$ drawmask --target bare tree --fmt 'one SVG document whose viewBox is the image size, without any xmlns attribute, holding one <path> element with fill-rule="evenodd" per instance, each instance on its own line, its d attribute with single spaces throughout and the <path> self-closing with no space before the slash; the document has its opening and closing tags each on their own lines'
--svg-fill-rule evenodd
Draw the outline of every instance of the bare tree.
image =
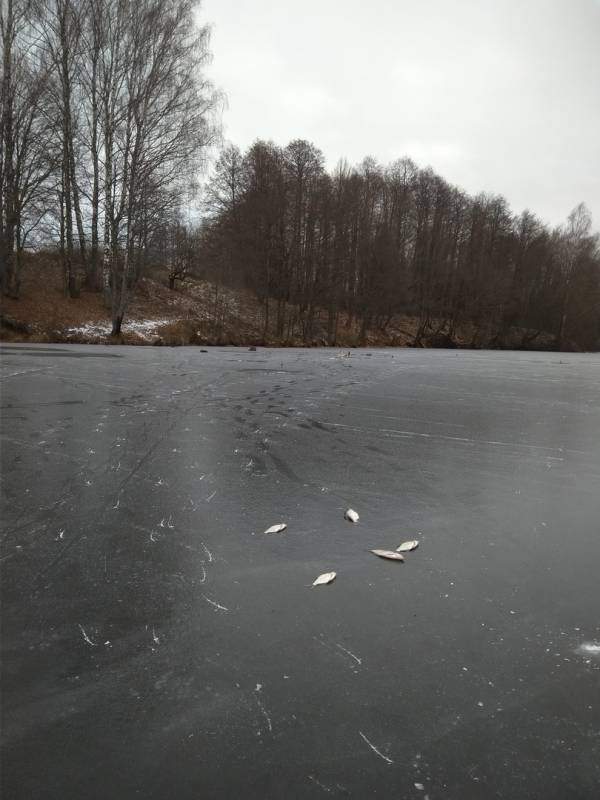
<svg viewBox="0 0 600 800">
<path fill-rule="evenodd" d="M 189 0 L 144 0 L 128 8 L 122 32 L 124 57 L 121 89 L 115 100 L 115 118 L 104 120 L 105 138 L 110 137 L 112 169 L 112 196 L 104 212 L 110 219 L 111 281 L 113 335 L 119 334 L 134 275 L 134 249 L 144 222 L 144 211 L 149 193 L 162 193 L 175 184 L 189 184 L 198 169 L 206 147 L 212 143 L 216 133 L 211 119 L 218 98 L 209 83 L 202 78 L 202 69 L 208 56 L 208 29 L 195 27 L 194 12 L 197 5 Z"/>
<path fill-rule="evenodd" d="M 61 213 L 61 230 L 65 230 L 61 242 L 61 252 L 65 276 L 66 290 L 72 298 L 79 295 L 79 265 L 85 266 L 87 245 L 84 227 L 77 159 L 77 135 L 78 123 L 75 105 L 77 82 L 80 71 L 80 56 L 83 7 L 78 0 L 32 0 L 32 21 L 42 54 L 42 58 L 53 79 L 49 82 L 49 92 L 56 119 L 56 129 L 60 131 L 61 155 L 60 197 Z M 74 217 L 79 245 L 78 264 L 74 256 Z"/>
<path fill-rule="evenodd" d="M 562 236 L 561 259 L 561 270 L 564 281 L 564 289 L 560 325 L 558 333 L 558 342 L 559 348 L 564 347 L 568 325 L 573 287 L 579 272 L 586 259 L 597 246 L 597 239 L 590 236 L 592 222 L 590 213 L 585 203 L 579 203 L 570 213 Z"/>
<path fill-rule="evenodd" d="M 5 0 L 0 14 L 3 48 L 2 109 L 0 119 L 0 186 L 0 204 L 2 268 L 2 289 L 7 294 L 17 298 L 19 292 L 22 254 L 28 238 L 51 211 L 53 178 L 58 164 L 54 122 L 48 114 L 47 101 L 50 72 L 39 56 L 28 19 L 31 4 L 22 0 Z"/>
<path fill-rule="evenodd" d="M 15 106 L 15 84 L 14 67 L 16 40 L 20 24 L 23 18 L 23 8 L 12 0 L 7 0 L 0 6 L 0 32 L 3 50 L 2 63 L 1 116 L 0 122 L 1 154 L 0 163 L 1 193 L 0 218 L 2 230 L 2 253 L 1 276 L 3 293 L 17 298 L 19 291 L 19 278 L 16 261 L 15 250 L 16 215 L 15 154 L 14 128 Z"/>
<path fill-rule="evenodd" d="M 470 197 L 428 169 L 419 169 L 407 158 L 384 168 L 367 158 L 355 169 L 342 162 L 329 176 L 322 170 L 318 149 L 299 139 L 285 148 L 261 141 L 254 143 L 240 161 L 239 151 L 231 147 L 221 156 L 206 195 L 210 211 L 202 243 L 203 251 L 217 281 L 253 286 L 263 303 L 265 331 L 284 341 L 298 335 L 312 343 L 316 322 L 325 314 L 325 338 L 331 345 L 337 341 L 340 315 L 345 314 L 347 330 L 359 321 L 358 343 L 364 343 L 373 327 L 383 333 L 395 315 L 403 312 L 417 317 L 414 345 L 453 344 L 459 328 L 472 346 L 518 344 L 529 347 L 545 332 L 545 343 L 554 335 L 559 346 L 589 346 L 600 341 L 600 263 L 597 238 L 590 235 L 589 215 L 583 206 L 571 215 L 567 228 L 550 232 L 529 211 L 514 218 L 504 198 L 486 194 Z M 276 308 L 274 327 L 272 308 Z"/>
</svg>

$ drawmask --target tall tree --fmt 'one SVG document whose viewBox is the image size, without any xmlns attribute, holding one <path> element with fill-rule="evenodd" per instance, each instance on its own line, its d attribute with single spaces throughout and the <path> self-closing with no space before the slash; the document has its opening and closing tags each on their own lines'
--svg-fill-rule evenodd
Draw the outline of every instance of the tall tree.
<svg viewBox="0 0 600 800">
<path fill-rule="evenodd" d="M 162 194 L 175 185 L 189 184 L 198 169 L 205 150 L 215 139 L 212 117 L 217 98 L 209 83 L 203 79 L 202 70 L 208 56 L 208 28 L 196 28 L 195 15 L 197 4 L 189 0 L 143 0 L 133 6 L 128 4 L 126 22 L 123 30 L 124 74 L 121 94 L 117 100 L 121 122 L 112 130 L 111 120 L 105 121 L 105 134 L 113 138 L 113 197 L 105 212 L 111 219 L 111 282 L 113 334 L 119 334 L 134 274 L 134 251 L 143 227 L 148 196 Z"/>
<path fill-rule="evenodd" d="M 566 341 L 570 316 L 575 310 L 572 306 L 573 289 L 588 263 L 598 251 L 598 238 L 591 236 L 591 215 L 585 203 L 580 203 L 571 212 L 563 232 L 561 252 L 561 271 L 564 283 L 564 288 L 558 338 L 559 348 L 563 348 Z"/>
<path fill-rule="evenodd" d="M 1 148 L 0 167 L 1 192 L 0 207 L 0 219 L 2 232 L 1 271 L 2 290 L 7 295 L 17 297 L 19 292 L 19 280 L 15 252 L 16 214 L 15 149 L 14 135 L 15 99 L 15 78 L 14 74 L 15 42 L 23 15 L 23 8 L 12 0 L 8 0 L 0 6 L 0 34 L 2 38 L 2 79 L 0 129 Z"/>
</svg>

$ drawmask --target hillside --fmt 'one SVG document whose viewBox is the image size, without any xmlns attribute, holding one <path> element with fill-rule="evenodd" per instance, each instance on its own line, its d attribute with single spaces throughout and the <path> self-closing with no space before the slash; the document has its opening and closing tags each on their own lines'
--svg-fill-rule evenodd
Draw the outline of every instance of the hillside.
<svg viewBox="0 0 600 800">
<path fill-rule="evenodd" d="M 311 342 L 304 342 L 298 332 L 287 338 L 278 338 L 271 332 L 265 334 L 263 308 L 254 294 L 247 290 L 232 290 L 206 281 L 189 278 L 171 291 L 160 273 L 141 279 L 133 292 L 120 338 L 110 337 L 110 315 L 104 307 L 100 294 L 83 290 L 78 300 L 65 296 L 61 271 L 57 264 L 46 258 L 31 256 L 24 265 L 20 299 L 1 298 L 0 339 L 13 341 L 60 343 L 107 343 L 141 345 L 206 345 L 327 346 L 326 313 L 321 313 Z M 431 330 L 421 346 L 446 347 L 498 347 L 520 349 L 554 349 L 553 338 L 548 334 L 512 328 L 503 342 L 492 341 L 490 332 L 465 325 L 450 338 L 444 330 Z M 368 346 L 412 346 L 418 326 L 418 318 L 403 315 L 392 318 L 385 330 L 368 329 L 364 344 Z M 360 336 L 359 324 L 349 324 L 345 315 L 340 314 L 335 346 L 356 347 Z"/>
</svg>

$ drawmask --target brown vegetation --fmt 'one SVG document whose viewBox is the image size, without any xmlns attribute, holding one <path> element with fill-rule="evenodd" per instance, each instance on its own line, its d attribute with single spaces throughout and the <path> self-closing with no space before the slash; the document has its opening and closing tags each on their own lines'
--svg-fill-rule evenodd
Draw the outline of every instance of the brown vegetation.
<svg viewBox="0 0 600 800">
<path fill-rule="evenodd" d="M 20 299 L 2 298 L 0 322 L 0 338 L 4 340 L 30 342 L 115 343 L 149 345 L 208 345 L 325 346 L 328 342 L 327 311 L 321 308 L 316 312 L 313 338 L 306 343 L 298 330 L 287 337 L 278 338 L 272 331 L 265 334 L 264 306 L 250 290 L 229 290 L 207 281 L 187 277 L 174 291 L 168 288 L 168 276 L 155 270 L 154 277 L 141 278 L 132 295 L 128 318 L 119 336 L 110 336 L 111 318 L 99 293 L 83 290 L 78 299 L 72 299 L 64 290 L 63 274 L 59 262 L 46 254 L 25 257 Z M 413 346 L 418 329 L 418 318 L 406 315 L 395 315 L 383 329 L 369 328 L 364 335 L 364 344 L 368 346 Z M 545 349 L 553 349 L 555 344 L 552 336 L 514 328 L 503 342 L 492 342 L 492 330 L 480 331 L 475 346 Z M 451 338 L 446 330 L 432 330 L 421 340 L 421 346 L 438 347 L 464 347 L 473 345 L 474 326 L 464 325 Z M 341 313 L 335 346 L 355 348 L 363 336 L 362 325 Z M 299 312 L 290 305 L 285 312 L 291 316 Z"/>
</svg>

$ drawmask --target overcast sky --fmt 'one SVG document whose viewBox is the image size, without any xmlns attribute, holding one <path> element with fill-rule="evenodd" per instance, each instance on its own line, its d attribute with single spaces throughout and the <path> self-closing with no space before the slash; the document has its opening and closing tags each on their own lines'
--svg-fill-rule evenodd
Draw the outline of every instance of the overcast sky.
<svg viewBox="0 0 600 800">
<path fill-rule="evenodd" d="M 283 145 L 295 138 L 306 138 L 322 149 L 331 168 L 341 156 L 355 164 L 368 154 L 385 163 L 406 155 L 472 193 L 483 191 L 503 194 L 517 213 L 528 207 L 551 224 L 563 222 L 571 209 L 583 199 L 592 211 L 595 230 L 600 229 L 600 0 L 337 0 L 204 0 L 200 19 L 212 26 L 210 78 L 228 95 L 223 117 L 225 138 L 245 149 L 255 138 L 271 139 Z"/>
</svg>

